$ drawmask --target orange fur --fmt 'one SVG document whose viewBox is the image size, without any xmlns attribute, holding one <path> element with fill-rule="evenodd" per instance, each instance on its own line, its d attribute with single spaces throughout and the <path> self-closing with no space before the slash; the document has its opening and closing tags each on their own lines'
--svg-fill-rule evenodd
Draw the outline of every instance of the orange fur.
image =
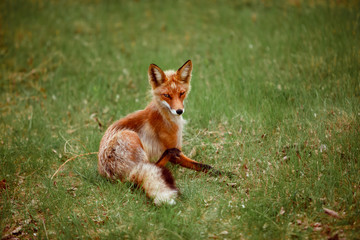
<svg viewBox="0 0 360 240">
<path fill-rule="evenodd" d="M 206 172 L 212 168 L 207 165 L 199 163 L 186 157 L 181 151 L 182 141 L 182 133 L 184 122 L 182 115 L 184 111 L 184 101 L 190 90 L 190 84 L 192 68 L 192 62 L 189 60 L 181 67 L 176 72 L 171 70 L 163 72 L 158 66 L 151 64 L 148 71 L 149 82 L 152 87 L 152 91 L 153 99 L 145 109 L 130 114 L 111 125 L 105 133 L 101 141 L 98 157 L 98 165 L 99 173 L 104 176 L 111 179 L 119 179 L 132 181 L 142 186 L 149 197 L 154 198 L 155 203 L 160 203 L 165 202 L 172 203 L 177 194 L 177 190 L 170 172 L 164 169 L 165 164 L 169 161 L 194 170 Z M 156 164 L 150 165 L 150 161 L 160 159 Z"/>
</svg>

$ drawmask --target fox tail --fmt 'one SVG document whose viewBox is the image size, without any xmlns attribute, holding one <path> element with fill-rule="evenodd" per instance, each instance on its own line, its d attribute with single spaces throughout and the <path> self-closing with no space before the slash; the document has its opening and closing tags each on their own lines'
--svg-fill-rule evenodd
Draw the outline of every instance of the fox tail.
<svg viewBox="0 0 360 240">
<path fill-rule="evenodd" d="M 142 187 L 149 198 L 154 199 L 154 203 L 157 205 L 160 205 L 164 203 L 172 205 L 176 204 L 175 199 L 178 195 L 178 189 L 176 188 L 174 179 L 171 173 L 167 168 L 158 166 L 152 163 L 144 162 L 139 162 L 131 171 L 129 175 L 129 181 L 133 182 Z"/>
</svg>

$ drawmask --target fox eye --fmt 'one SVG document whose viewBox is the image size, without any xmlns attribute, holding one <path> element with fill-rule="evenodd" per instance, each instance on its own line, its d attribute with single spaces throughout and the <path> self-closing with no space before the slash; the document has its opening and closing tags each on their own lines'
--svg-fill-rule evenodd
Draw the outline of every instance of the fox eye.
<svg viewBox="0 0 360 240">
<path fill-rule="evenodd" d="M 180 95 L 181 96 L 185 94 L 185 92 L 181 92 Z"/>
<path fill-rule="evenodd" d="M 168 94 L 163 94 L 164 97 L 171 99 L 171 96 Z"/>
</svg>

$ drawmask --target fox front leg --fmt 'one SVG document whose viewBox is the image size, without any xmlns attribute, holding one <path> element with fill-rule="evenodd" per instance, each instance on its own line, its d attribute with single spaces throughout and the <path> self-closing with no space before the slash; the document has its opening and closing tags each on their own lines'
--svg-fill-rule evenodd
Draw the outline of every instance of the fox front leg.
<svg viewBox="0 0 360 240">
<path fill-rule="evenodd" d="M 175 161 L 171 159 L 176 159 L 180 158 L 181 151 L 179 149 L 175 148 L 170 148 L 172 149 L 166 149 L 162 155 L 159 159 L 155 164 L 158 166 L 163 167 L 170 161 L 170 162 Z"/>
<path fill-rule="evenodd" d="M 200 163 L 189 158 L 184 155 L 179 149 L 175 148 L 170 148 L 172 149 L 167 149 L 162 155 L 156 164 L 156 165 L 161 166 L 165 166 L 167 162 L 171 162 L 175 164 L 178 164 L 183 167 L 198 171 L 200 171 L 214 175 L 218 176 L 221 175 L 227 175 L 220 171 L 216 170 L 211 166 L 206 164 Z"/>
</svg>

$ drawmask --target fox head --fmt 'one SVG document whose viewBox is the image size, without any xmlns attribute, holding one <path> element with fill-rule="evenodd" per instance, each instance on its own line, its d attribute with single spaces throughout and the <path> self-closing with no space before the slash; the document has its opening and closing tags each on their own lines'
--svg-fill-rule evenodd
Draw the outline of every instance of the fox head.
<svg viewBox="0 0 360 240">
<path fill-rule="evenodd" d="M 192 68 L 192 64 L 191 60 L 189 60 L 176 71 L 170 70 L 163 72 L 157 65 L 153 64 L 149 65 L 148 74 L 149 80 L 152 90 L 153 95 L 156 102 L 161 104 L 161 105 L 169 110 L 171 114 L 178 116 L 182 115 L 184 112 L 184 100 L 189 92 L 190 90 L 190 84 Z"/>
</svg>

